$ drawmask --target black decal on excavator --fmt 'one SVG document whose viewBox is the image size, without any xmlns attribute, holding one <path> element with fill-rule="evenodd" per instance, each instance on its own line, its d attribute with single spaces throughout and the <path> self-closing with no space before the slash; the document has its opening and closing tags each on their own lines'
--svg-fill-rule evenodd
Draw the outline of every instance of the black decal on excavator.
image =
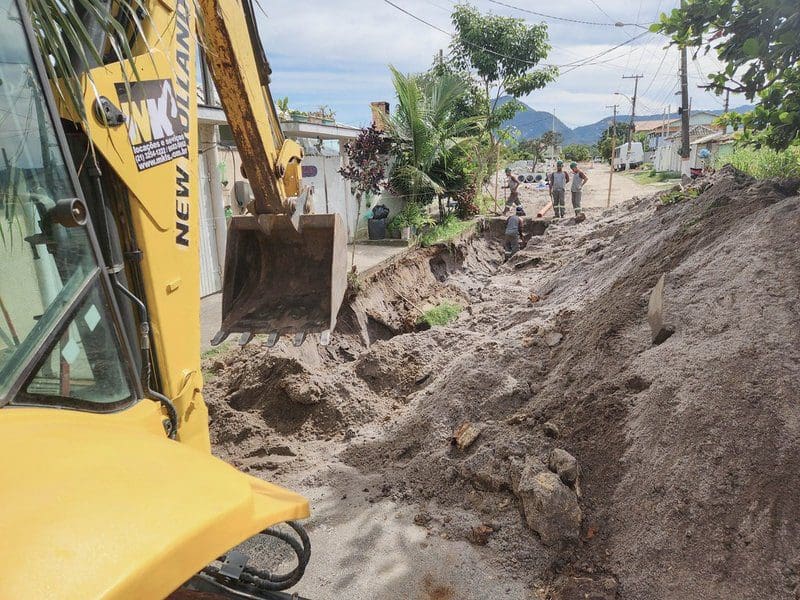
<svg viewBox="0 0 800 600">
<path fill-rule="evenodd" d="M 176 6 L 176 54 L 175 58 L 176 66 L 176 82 L 179 89 L 178 98 L 179 119 L 189 128 L 189 93 L 191 45 L 188 7 L 185 0 L 180 0 Z"/>
<path fill-rule="evenodd" d="M 175 16 L 176 29 L 175 74 L 176 96 L 176 117 L 186 130 L 186 136 L 187 148 L 189 141 L 188 133 L 190 129 L 190 82 L 194 80 L 191 70 L 193 66 L 192 52 L 193 44 L 190 33 L 190 14 L 187 0 L 177 0 Z M 188 164 L 179 160 L 176 164 L 176 190 L 175 194 L 176 244 L 185 247 L 189 247 L 190 213 L 190 178 Z"/>
<path fill-rule="evenodd" d="M 115 84 L 121 107 L 126 116 L 128 135 L 138 169 L 142 171 L 170 161 L 176 158 L 188 156 L 187 127 L 179 117 L 178 101 L 171 79 L 157 79 Z"/>
<path fill-rule="evenodd" d="M 187 200 L 183 199 L 189 197 L 189 190 L 188 186 L 189 178 L 189 174 L 179 166 L 177 167 L 176 188 L 176 244 L 184 246 L 188 246 L 189 242 L 188 238 L 189 226 L 188 220 L 190 215 L 190 206 Z"/>
</svg>

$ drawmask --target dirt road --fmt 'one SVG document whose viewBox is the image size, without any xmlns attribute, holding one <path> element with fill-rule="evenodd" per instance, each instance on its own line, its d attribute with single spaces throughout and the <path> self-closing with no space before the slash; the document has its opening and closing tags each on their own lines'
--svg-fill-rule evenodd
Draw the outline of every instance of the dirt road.
<svg viewBox="0 0 800 600">
<path fill-rule="evenodd" d="M 608 205 L 609 165 L 588 163 L 580 165 L 589 179 L 583 189 L 582 204 L 583 209 L 606 209 Z M 638 183 L 629 176 L 615 172 L 612 178 L 611 197 L 610 205 L 615 206 L 635 196 L 642 197 L 669 186 L 669 184 L 653 184 L 643 185 Z M 549 202 L 549 196 L 546 190 L 539 190 L 535 184 L 523 184 L 520 189 L 520 196 L 527 214 L 532 217 Z M 501 211 L 508 191 L 501 188 L 505 183 L 505 177 L 500 173 L 498 184 L 499 192 L 498 196 L 499 200 L 498 204 Z M 569 191 L 566 195 L 567 215 L 571 217 L 573 213 Z M 486 191 L 492 195 L 495 189 L 491 184 Z M 551 211 L 548 216 L 553 216 Z"/>
<path fill-rule="evenodd" d="M 441 247 L 418 250 L 363 283 L 343 309 L 333 344 L 328 348 L 254 345 L 206 363 L 214 452 L 248 472 L 306 494 L 311 501 L 312 562 L 297 591 L 310 598 L 480 600 L 488 598 L 559 600 L 590 597 L 601 600 L 796 600 L 800 585 L 800 499 L 792 482 L 800 480 L 800 421 L 796 401 L 800 380 L 800 275 L 800 201 L 796 183 L 758 182 L 726 170 L 670 206 L 654 198 L 623 202 L 610 211 L 592 207 L 585 223 L 554 225 L 506 264 L 500 244 L 503 219 L 487 221 L 479 235 Z M 456 322 L 424 331 L 414 326 L 420 312 L 445 300 L 465 306 Z M 650 294 L 664 274 L 667 332 L 656 344 L 647 321 Z M 469 422 L 479 436 L 462 449 L 452 443 L 455 430 Z"/>
</svg>

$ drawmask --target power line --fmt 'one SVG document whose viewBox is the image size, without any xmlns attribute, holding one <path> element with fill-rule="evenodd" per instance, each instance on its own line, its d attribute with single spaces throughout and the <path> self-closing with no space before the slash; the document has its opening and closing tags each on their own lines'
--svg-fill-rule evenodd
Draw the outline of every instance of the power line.
<svg viewBox="0 0 800 600">
<path fill-rule="evenodd" d="M 568 22 L 593 26 L 612 27 L 635 26 L 642 26 L 635 23 L 621 23 L 617 26 L 617 22 L 596 22 L 551 15 L 512 5 L 500 0 L 487 0 L 491 3 L 522 12 L 535 15 L 543 18 Z"/>
<path fill-rule="evenodd" d="M 388 4 L 401 12 L 422 23 L 452 38 L 454 34 L 428 21 L 401 7 L 394 3 L 389 0 L 383 0 Z"/>
<path fill-rule="evenodd" d="M 523 63 L 528 65 L 535 66 L 557 67 L 559 66 L 547 63 L 538 63 L 500 53 L 480 45 L 472 43 L 462 39 L 462 42 L 469 45 L 482 50 L 499 57 Z M 399 6 L 390 0 L 383 1 L 401 12 L 426 25 L 446 35 L 452 39 L 457 36 L 453 33 L 448 31 L 430 22 Z"/>
<path fill-rule="evenodd" d="M 462 42 L 474 47 L 482 50 L 499 57 L 519 62 L 533 66 L 541 66 L 562 68 L 563 67 L 570 67 L 565 73 L 590 64 L 594 60 L 607 54 L 648 34 L 650 31 L 645 31 L 617 45 L 603 51 L 593 56 L 587 57 L 568 63 L 561 65 L 557 65 L 549 63 L 537 63 L 516 57 L 506 55 L 480 45 L 472 43 L 462 39 Z M 417 21 L 437 31 L 446 35 L 452 39 L 456 37 L 454 33 L 448 31 L 430 22 L 400 6 L 390 0 L 384 0 L 384 2 Z"/>
<path fill-rule="evenodd" d="M 643 91 L 642 95 L 646 96 L 653 84 L 657 79 L 659 75 L 664 63 L 669 51 L 670 47 L 668 46 L 664 49 L 664 53 L 656 71 L 655 75 L 651 78 L 650 82 L 645 90 Z"/>
<path fill-rule="evenodd" d="M 610 20 L 610 21 L 615 22 L 615 20 L 594 0 L 590 0 L 591 3 L 596 7 L 597 7 L 600 12 Z"/>
<path fill-rule="evenodd" d="M 589 65 L 592 62 L 602 57 L 619 48 L 635 41 L 648 34 L 650 32 L 643 32 L 638 35 L 597 54 L 583 59 L 562 65 L 559 67 L 570 67 L 561 74 L 565 74 L 580 67 Z"/>
</svg>

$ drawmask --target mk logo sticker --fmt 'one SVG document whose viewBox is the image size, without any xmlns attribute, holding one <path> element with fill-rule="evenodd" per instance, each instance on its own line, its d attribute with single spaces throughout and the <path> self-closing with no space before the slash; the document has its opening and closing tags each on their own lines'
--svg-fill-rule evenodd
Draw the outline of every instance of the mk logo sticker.
<svg viewBox="0 0 800 600">
<path fill-rule="evenodd" d="M 123 83 L 115 84 L 121 107 L 126 116 L 129 139 L 139 171 L 154 167 L 180 157 L 188 157 L 187 127 L 182 121 L 172 81 L 168 79 L 151 80 L 130 82 L 128 86 Z"/>
</svg>

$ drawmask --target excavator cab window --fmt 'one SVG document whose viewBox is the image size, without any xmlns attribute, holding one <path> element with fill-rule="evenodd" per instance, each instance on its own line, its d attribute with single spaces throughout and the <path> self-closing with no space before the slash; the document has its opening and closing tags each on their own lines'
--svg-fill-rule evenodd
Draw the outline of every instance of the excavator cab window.
<svg viewBox="0 0 800 600">
<path fill-rule="evenodd" d="M 32 53 L 27 29 L 13 0 L 0 0 L 0 58 L 0 404 L 29 404 L 104 411 L 121 407 L 135 398 L 131 374 L 124 358 L 107 279 L 100 265 L 98 249 L 83 202 L 79 198 L 75 176 L 65 158 L 63 137 L 56 128 L 49 91 L 42 87 L 42 69 Z"/>
</svg>

